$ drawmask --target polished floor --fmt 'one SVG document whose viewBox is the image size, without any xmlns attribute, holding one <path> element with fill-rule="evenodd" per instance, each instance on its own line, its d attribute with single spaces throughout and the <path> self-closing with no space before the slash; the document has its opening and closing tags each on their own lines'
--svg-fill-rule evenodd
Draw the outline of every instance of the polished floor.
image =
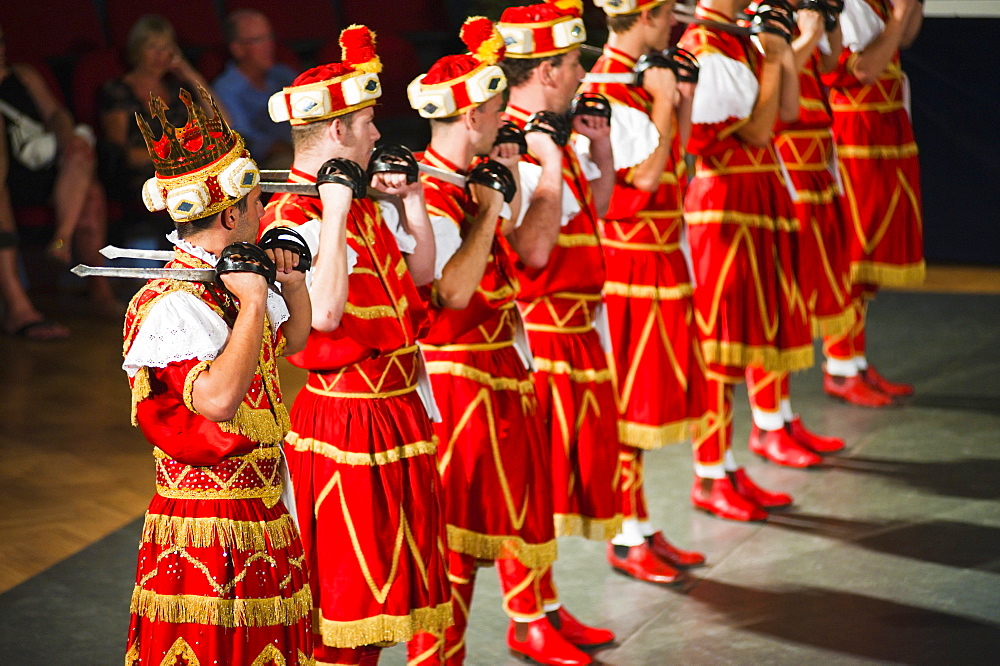
<svg viewBox="0 0 1000 666">
<path fill-rule="evenodd" d="M 817 368 L 793 378 L 793 404 L 812 429 L 847 438 L 849 448 L 816 471 L 783 469 L 752 458 L 744 446 L 750 423 L 744 392 L 738 392 L 735 434 L 738 457 L 762 485 L 794 493 L 797 505 L 762 524 L 734 524 L 694 512 L 685 498 L 691 481 L 690 450 L 680 445 L 648 456 L 646 480 L 654 518 L 677 544 L 705 551 L 710 561 L 679 588 L 663 588 L 615 575 L 605 564 L 603 544 L 563 539 L 555 574 L 565 604 L 582 619 L 614 629 L 619 641 L 593 656 L 605 664 L 991 664 L 1000 662 L 1000 371 L 1000 272 L 931 271 L 929 291 L 882 293 L 871 309 L 870 356 L 890 378 L 915 382 L 918 394 L 905 406 L 881 410 L 854 408 L 833 401 L 821 393 Z M 0 338 L 0 580 L 0 664 L 121 664 L 141 514 L 153 490 L 149 447 L 128 423 L 128 390 L 120 365 L 120 323 L 91 319 L 82 300 L 66 293 L 53 304 L 73 330 L 72 339 L 51 344 Z M 514 663 L 501 640 L 505 629 L 494 572 L 480 573 L 468 642 L 470 664 Z M 303 378 L 286 365 L 282 372 L 290 395 Z M 405 655 L 400 646 L 386 651 L 383 664 L 404 664 Z"/>
</svg>

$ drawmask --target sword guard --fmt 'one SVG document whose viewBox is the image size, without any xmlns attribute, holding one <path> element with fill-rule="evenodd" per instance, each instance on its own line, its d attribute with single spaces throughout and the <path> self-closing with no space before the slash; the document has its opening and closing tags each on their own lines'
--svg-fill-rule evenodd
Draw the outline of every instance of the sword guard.
<svg viewBox="0 0 1000 666">
<path fill-rule="evenodd" d="M 257 244 L 261 250 L 276 249 L 286 249 L 298 254 L 298 261 L 295 270 L 301 272 L 307 272 L 311 267 L 311 252 L 303 237 L 294 229 L 290 227 L 273 227 L 262 235 Z"/>
<path fill-rule="evenodd" d="M 570 136 L 571 128 L 565 115 L 556 113 L 551 111 L 538 111 L 529 117 L 524 128 L 524 133 L 537 132 L 541 132 L 550 136 L 558 146 L 564 147 L 568 142 Z"/>
<path fill-rule="evenodd" d="M 369 177 L 359 164 L 345 158 L 333 158 L 324 163 L 318 171 L 316 182 L 317 187 L 329 182 L 346 186 L 351 189 L 354 199 L 366 198 Z"/>
<path fill-rule="evenodd" d="M 375 148 L 369 162 L 368 175 L 372 176 L 378 173 L 402 173 L 406 175 L 406 182 L 411 184 L 417 182 L 419 175 L 417 160 L 409 149 L 404 146 L 396 144 L 384 144 Z"/>
<path fill-rule="evenodd" d="M 826 32 L 832 32 L 837 26 L 840 15 L 844 8 L 844 0 L 802 0 L 798 7 L 798 11 L 805 10 L 811 10 L 816 11 L 822 14 L 824 18 L 824 28 Z"/>
<path fill-rule="evenodd" d="M 750 21 L 750 34 L 755 35 L 763 33 L 770 33 L 782 37 L 787 43 L 791 43 L 795 28 L 792 7 L 784 0 L 768 0 L 759 5 L 756 12 Z"/>
<path fill-rule="evenodd" d="M 527 144 L 524 133 L 516 124 L 508 120 L 503 123 L 499 129 L 493 145 L 498 146 L 502 144 L 516 144 L 519 150 L 519 154 L 523 155 L 527 153 Z"/>
<path fill-rule="evenodd" d="M 581 115 L 588 115 L 603 118 L 610 122 L 612 113 L 610 104 L 608 100 L 605 96 L 595 93 L 584 92 L 576 95 L 571 104 L 570 115 L 574 117 Z"/>
<path fill-rule="evenodd" d="M 477 184 L 494 189 L 502 194 L 505 202 L 510 203 L 516 194 L 517 186 L 512 173 L 507 167 L 498 161 L 487 158 L 477 163 L 469 173 L 468 182 Z"/>
<path fill-rule="evenodd" d="M 250 272 L 264 276 L 269 284 L 273 284 L 276 279 L 276 266 L 260 247 L 247 242 L 238 242 L 227 246 L 222 253 L 216 267 L 217 276 L 234 272 Z"/>
</svg>

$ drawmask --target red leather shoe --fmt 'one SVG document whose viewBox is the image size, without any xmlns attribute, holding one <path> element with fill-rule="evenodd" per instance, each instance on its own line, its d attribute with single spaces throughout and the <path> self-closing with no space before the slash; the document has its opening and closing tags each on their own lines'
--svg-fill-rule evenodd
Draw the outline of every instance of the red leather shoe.
<svg viewBox="0 0 1000 666">
<path fill-rule="evenodd" d="M 661 584 L 673 584 L 681 582 L 683 578 L 681 573 L 654 555 L 646 543 L 628 548 L 627 556 L 621 557 L 615 551 L 616 547 L 609 543 L 607 553 L 608 561 L 615 570 L 642 581 Z"/>
<path fill-rule="evenodd" d="M 874 408 L 887 406 L 893 404 L 890 396 L 872 387 L 860 374 L 853 377 L 843 377 L 830 375 L 824 372 L 823 386 L 825 393 L 855 405 Z"/>
<path fill-rule="evenodd" d="M 785 429 L 770 431 L 764 431 L 753 425 L 749 441 L 749 447 L 750 451 L 775 463 L 781 465 L 799 468 L 804 468 L 817 465 L 822 462 L 822 458 L 801 446 Z"/>
<path fill-rule="evenodd" d="M 516 640 L 516 623 L 511 621 L 507 636 L 507 642 L 510 654 L 523 660 L 544 664 L 560 666 L 580 666 L 592 663 L 592 659 L 585 653 L 576 648 L 560 635 L 545 617 L 527 623 L 527 635 L 524 641 Z"/>
<path fill-rule="evenodd" d="M 580 648 L 592 648 L 612 643 L 615 639 L 614 633 L 609 630 L 585 625 L 567 611 L 563 605 L 556 612 L 559 621 L 552 625 L 558 624 L 557 631 L 568 642 Z"/>
<path fill-rule="evenodd" d="M 736 492 L 746 499 L 766 510 L 783 508 L 789 506 L 793 503 L 793 498 L 788 494 L 764 490 L 752 482 L 744 469 L 740 468 L 731 474 Z"/>
<path fill-rule="evenodd" d="M 676 547 L 668 541 L 661 530 L 646 538 L 648 547 L 657 557 L 675 567 L 682 568 L 694 567 L 704 565 L 706 558 L 701 552 L 683 550 Z"/>
<path fill-rule="evenodd" d="M 768 514 L 763 508 L 739 494 L 729 479 L 713 479 L 711 491 L 707 498 L 701 494 L 701 481 L 700 477 L 695 477 L 691 493 L 691 500 L 695 507 L 713 514 L 720 518 L 738 521 L 762 521 L 767 519 Z"/>
<path fill-rule="evenodd" d="M 818 435 L 808 430 L 801 421 L 800 417 L 796 416 L 787 426 L 789 433 L 794 440 L 811 451 L 821 454 L 826 453 L 831 453 L 843 450 L 845 446 L 844 440 L 835 437 Z"/>
<path fill-rule="evenodd" d="M 892 382 L 886 379 L 877 372 L 873 366 L 869 366 L 865 371 L 859 371 L 865 382 L 877 390 L 891 397 L 899 397 L 912 395 L 914 392 L 914 388 L 912 384 L 900 383 Z"/>
</svg>

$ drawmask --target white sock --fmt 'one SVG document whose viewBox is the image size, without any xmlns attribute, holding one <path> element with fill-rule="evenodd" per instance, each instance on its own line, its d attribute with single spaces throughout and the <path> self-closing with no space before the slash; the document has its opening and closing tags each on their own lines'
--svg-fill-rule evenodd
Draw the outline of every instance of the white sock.
<svg viewBox="0 0 1000 666">
<path fill-rule="evenodd" d="M 694 462 L 694 471 L 696 476 L 700 478 L 719 479 L 723 479 L 726 475 L 726 471 L 723 463 L 717 463 L 709 465 Z"/>
<path fill-rule="evenodd" d="M 845 360 L 831 358 L 827 357 L 825 364 L 825 369 L 828 374 L 839 377 L 852 377 L 857 376 L 859 368 L 854 358 Z"/>
<path fill-rule="evenodd" d="M 865 354 L 860 355 L 856 355 L 853 360 L 858 370 L 862 372 L 868 369 L 869 365 Z"/>
<path fill-rule="evenodd" d="M 611 540 L 613 545 L 632 547 L 641 545 L 645 542 L 645 538 L 640 528 L 638 519 L 625 519 L 622 523 L 622 531 Z"/>
<path fill-rule="evenodd" d="M 638 523 L 640 531 L 644 537 L 649 537 L 656 533 L 659 530 L 654 527 L 649 520 L 639 520 Z"/>
<path fill-rule="evenodd" d="M 756 408 L 751 408 L 753 420 L 755 425 L 762 430 L 769 431 L 773 431 L 782 429 L 784 425 L 784 420 L 780 411 L 769 412 Z"/>
<path fill-rule="evenodd" d="M 725 452 L 723 462 L 723 467 L 726 472 L 736 472 L 739 468 L 731 448 Z"/>
<path fill-rule="evenodd" d="M 556 602 L 544 604 L 543 608 L 545 613 L 555 612 L 555 611 L 559 610 L 562 606 L 561 602 Z"/>
<path fill-rule="evenodd" d="M 784 422 L 786 423 L 790 423 L 794 420 L 795 416 L 791 406 L 790 399 L 786 398 L 780 401 L 779 411 Z"/>
<path fill-rule="evenodd" d="M 511 618 L 514 622 L 521 623 L 525 623 L 525 624 L 536 621 L 545 617 L 544 612 L 536 617 L 529 617 Z"/>
</svg>

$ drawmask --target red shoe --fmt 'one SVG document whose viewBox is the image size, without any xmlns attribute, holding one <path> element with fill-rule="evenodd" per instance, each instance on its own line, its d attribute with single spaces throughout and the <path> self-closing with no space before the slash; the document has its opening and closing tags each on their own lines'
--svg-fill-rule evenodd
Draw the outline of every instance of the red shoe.
<svg viewBox="0 0 1000 666">
<path fill-rule="evenodd" d="M 872 387 L 860 374 L 853 377 L 843 377 L 830 375 L 824 372 L 823 389 L 828 394 L 855 405 L 874 408 L 887 406 L 893 404 L 890 396 Z"/>
<path fill-rule="evenodd" d="M 746 499 L 766 510 L 783 508 L 789 506 L 793 503 L 793 498 L 788 494 L 764 490 L 752 482 L 744 469 L 740 468 L 731 474 L 736 492 Z"/>
<path fill-rule="evenodd" d="M 646 543 L 637 546 L 629 547 L 626 557 L 620 557 L 615 551 L 616 547 L 609 542 L 607 553 L 608 561 L 615 570 L 642 581 L 663 584 L 673 584 L 681 582 L 683 578 L 681 573 L 654 555 L 652 551 Z"/>
<path fill-rule="evenodd" d="M 661 530 L 646 538 L 649 549 L 658 557 L 675 567 L 682 568 L 701 566 L 705 564 L 706 557 L 699 552 L 682 550 L 676 547 L 667 540 Z"/>
<path fill-rule="evenodd" d="M 891 397 L 899 397 L 912 395 L 914 392 L 914 388 L 912 384 L 891 382 L 879 374 L 872 365 L 860 373 L 866 383 L 877 390 Z"/>
<path fill-rule="evenodd" d="M 527 635 L 525 641 L 518 641 L 516 635 L 516 623 L 511 621 L 507 636 L 507 642 L 510 653 L 516 657 L 528 661 L 533 661 L 540 664 L 563 666 L 580 666 L 592 663 L 592 659 L 585 653 L 576 648 L 558 633 L 545 617 L 527 623 Z"/>
<path fill-rule="evenodd" d="M 799 468 L 804 468 L 819 465 L 823 459 L 799 445 L 785 429 L 770 431 L 764 431 L 753 425 L 749 441 L 749 447 L 750 451 L 775 463 L 781 465 Z"/>
<path fill-rule="evenodd" d="M 787 426 L 789 433 L 794 440 L 803 446 L 812 451 L 820 454 L 836 452 L 845 449 L 845 444 L 844 440 L 835 437 L 818 435 L 808 430 L 803 424 L 800 417 L 796 416 Z"/>
<path fill-rule="evenodd" d="M 738 521 L 762 521 L 767 519 L 768 514 L 763 508 L 738 493 L 729 479 L 713 479 L 711 491 L 707 499 L 701 495 L 701 481 L 700 477 L 695 477 L 691 493 L 691 500 L 695 507 L 713 514 L 720 518 Z"/>
<path fill-rule="evenodd" d="M 567 611 L 563 605 L 556 612 L 558 616 L 558 624 L 557 631 L 568 642 L 578 647 L 585 648 L 592 648 L 612 643 L 615 639 L 614 633 L 609 630 L 585 625 Z"/>
</svg>

